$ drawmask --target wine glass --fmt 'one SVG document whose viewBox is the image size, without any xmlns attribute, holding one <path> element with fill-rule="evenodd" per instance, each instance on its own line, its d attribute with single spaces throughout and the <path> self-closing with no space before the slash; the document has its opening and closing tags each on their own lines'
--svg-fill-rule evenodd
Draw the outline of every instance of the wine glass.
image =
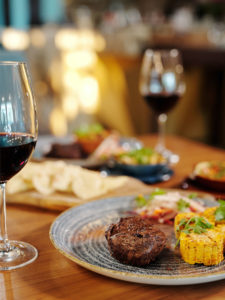
<svg viewBox="0 0 225 300">
<path fill-rule="evenodd" d="M 157 117 L 158 127 L 158 140 L 155 149 L 169 160 L 169 162 L 175 163 L 179 160 L 179 156 L 166 149 L 165 142 L 165 127 L 167 119 L 167 113 L 173 108 L 185 91 L 185 85 L 183 79 L 183 69 L 180 52 L 176 49 L 166 50 L 157 50 L 147 49 L 144 54 L 141 70 L 139 86 L 140 92 L 148 104 L 153 110 Z"/>
<path fill-rule="evenodd" d="M 22 62 L 8 62 L 0 61 L 0 198 L 1 202 L 0 207 L 0 223 L 0 270 L 9 270 L 18 268 L 27 265 L 36 259 L 38 255 L 36 248 L 25 242 L 10 240 L 8 238 L 6 222 L 6 206 L 5 189 L 7 181 L 9 180 L 25 166 L 34 149 L 36 143 L 38 126 L 37 124 L 36 107 L 31 88 L 30 81 L 27 69 L 26 64 Z"/>
</svg>

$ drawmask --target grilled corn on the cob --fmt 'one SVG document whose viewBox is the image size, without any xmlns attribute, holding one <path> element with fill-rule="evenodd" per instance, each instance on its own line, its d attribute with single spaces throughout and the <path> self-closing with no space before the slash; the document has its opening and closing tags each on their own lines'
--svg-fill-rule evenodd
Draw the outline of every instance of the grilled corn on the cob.
<svg viewBox="0 0 225 300">
<path fill-rule="evenodd" d="M 188 234 L 181 232 L 180 237 L 180 249 L 181 255 L 184 261 L 190 264 L 200 263 L 206 265 L 206 266 L 211 265 L 215 265 L 219 263 L 223 260 L 223 238 L 222 233 L 213 229 L 211 229 L 201 234 L 192 233 Z"/>
<path fill-rule="evenodd" d="M 225 249 L 225 224 L 218 224 L 215 226 L 215 230 L 219 231 L 220 232 L 221 232 L 223 239 L 224 251 Z"/>
<path fill-rule="evenodd" d="M 180 251 L 181 255 L 185 262 L 191 264 L 200 263 L 206 265 L 214 265 L 220 263 L 223 259 L 223 251 L 225 243 L 225 224 L 219 224 L 215 225 L 215 216 L 214 216 L 216 208 L 208 208 L 205 212 L 201 214 L 187 213 L 182 213 L 177 215 L 175 219 L 175 231 L 176 235 L 180 242 Z"/>
<path fill-rule="evenodd" d="M 215 219 L 215 215 L 216 209 L 219 207 L 209 207 L 211 208 L 206 208 L 202 214 L 202 216 L 203 216 L 209 220 L 209 222 L 213 223 L 217 225 L 218 224 L 225 224 L 225 220 L 222 220 L 218 221 Z"/>
<path fill-rule="evenodd" d="M 216 209 L 219 207 L 212 207 L 205 209 L 205 210 L 202 214 L 209 222 L 215 225 L 215 229 L 221 232 L 223 236 L 223 240 L 224 248 L 225 250 L 225 220 L 218 221 L 215 219 L 215 215 Z"/>
<path fill-rule="evenodd" d="M 177 238 L 179 238 L 180 232 L 178 231 L 177 230 L 179 224 L 181 220 L 185 219 L 188 220 L 193 217 L 195 216 L 199 216 L 198 215 L 197 213 L 189 212 L 187 213 L 181 213 L 177 214 L 174 220 L 174 229 L 176 237 Z"/>
<path fill-rule="evenodd" d="M 216 220 L 215 222 L 215 212 L 217 208 L 218 207 L 209 207 L 208 209 L 207 207 L 201 215 L 207 219 L 210 223 L 215 224 Z"/>
</svg>

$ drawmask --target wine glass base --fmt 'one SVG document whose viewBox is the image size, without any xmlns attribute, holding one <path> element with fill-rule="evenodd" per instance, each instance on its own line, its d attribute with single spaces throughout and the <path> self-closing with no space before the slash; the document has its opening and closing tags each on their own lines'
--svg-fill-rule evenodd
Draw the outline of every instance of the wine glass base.
<svg viewBox="0 0 225 300">
<path fill-rule="evenodd" d="M 155 150 L 165 157 L 169 164 L 174 164 L 178 163 L 180 158 L 178 154 L 173 153 L 173 152 L 166 148 L 161 146 L 162 145 L 157 145 L 155 148 Z"/>
<path fill-rule="evenodd" d="M 38 253 L 37 249 L 33 246 L 25 242 L 17 241 L 8 241 L 10 248 L 7 252 L 6 250 L 5 252 L 4 245 L 0 245 L 0 271 L 11 270 L 19 268 L 27 265 L 31 263 L 38 257 Z"/>
<path fill-rule="evenodd" d="M 178 163 L 180 159 L 179 155 L 174 153 L 167 149 L 164 149 L 166 150 L 162 153 L 164 157 L 167 157 L 165 158 L 169 161 L 167 162 L 172 165 L 173 164 L 174 164 Z"/>
</svg>

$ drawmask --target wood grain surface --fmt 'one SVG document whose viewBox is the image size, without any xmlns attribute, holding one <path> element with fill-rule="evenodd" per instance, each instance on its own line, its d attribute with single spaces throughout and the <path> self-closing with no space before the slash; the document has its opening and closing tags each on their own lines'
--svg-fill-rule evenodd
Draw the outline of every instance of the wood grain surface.
<svg viewBox="0 0 225 300">
<path fill-rule="evenodd" d="M 108 278 L 87 270 L 77 265 L 63 256 L 54 248 L 49 239 L 49 229 L 51 224 L 59 213 L 59 212 L 22 205 L 9 204 L 7 208 L 8 233 L 10 239 L 22 240 L 32 244 L 39 250 L 39 257 L 35 262 L 25 267 L 13 271 L 0 273 L 0 299 L 14 300 L 29 299 L 35 300 L 40 299 L 48 300 L 53 299 L 122 299 L 165 299 L 182 300 L 204 299 L 208 300 L 215 299 L 225 299 L 225 280 L 204 284 L 188 286 L 177 286 L 177 287 L 146 285 L 125 282 Z M 225 150 L 214 148 L 178 137 L 167 137 L 167 144 L 169 148 L 180 155 L 180 161 L 174 168 L 175 174 L 169 181 L 152 186 L 157 186 L 167 188 L 178 188 L 192 171 L 194 164 L 202 160 L 218 159 L 225 160 Z M 145 145 L 153 146 L 156 140 L 156 136 L 146 136 L 141 138 Z M 213 195 L 225 198 L 225 194 L 218 193 L 208 190 Z M 207 191 L 191 184 L 188 189 Z"/>
</svg>

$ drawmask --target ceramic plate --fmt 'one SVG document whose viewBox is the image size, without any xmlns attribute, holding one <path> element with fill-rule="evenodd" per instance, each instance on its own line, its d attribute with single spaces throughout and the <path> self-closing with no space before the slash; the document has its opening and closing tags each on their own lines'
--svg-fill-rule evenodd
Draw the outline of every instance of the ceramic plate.
<svg viewBox="0 0 225 300">
<path fill-rule="evenodd" d="M 102 172 L 106 172 L 107 175 L 123 175 L 133 177 L 147 184 L 152 184 L 164 181 L 167 181 L 173 176 L 174 172 L 173 170 L 168 167 L 165 166 L 161 171 L 154 173 L 142 175 L 143 174 L 132 175 L 126 172 L 122 172 L 121 170 L 114 168 L 108 168 L 107 166 L 103 166 L 101 169 Z"/>
<path fill-rule="evenodd" d="M 225 161 L 204 161 L 196 164 L 194 168 L 193 172 L 189 177 L 193 182 L 200 185 L 200 186 L 220 192 L 224 192 L 225 190 L 225 180 L 221 178 L 223 177 L 224 179 L 225 175 Z M 213 166 L 212 172 L 213 170 L 214 176 L 213 178 L 212 178 L 207 174 L 212 167 Z M 206 171 L 205 176 L 202 176 L 202 171 Z M 218 180 L 217 178 L 218 175 Z"/>
<path fill-rule="evenodd" d="M 109 252 L 104 234 L 106 229 L 111 223 L 116 221 L 122 216 L 126 216 L 132 208 L 134 197 L 130 196 L 126 196 L 94 201 L 68 210 L 61 214 L 53 223 L 50 230 L 50 238 L 54 246 L 65 256 L 80 265 L 88 269 L 100 274 L 121 280 L 147 284 L 168 285 L 184 285 L 204 283 L 219 280 L 225 278 L 225 261 L 215 266 L 191 265 L 184 262 L 180 257 L 178 249 L 174 250 L 175 239 L 172 226 L 163 225 L 168 237 L 169 243 L 157 259 L 146 267 L 136 267 L 123 264 L 114 259 Z M 210 197 L 204 196 L 203 200 L 207 206 L 214 206 L 218 203 Z"/>
<path fill-rule="evenodd" d="M 51 160 L 58 160 L 62 159 L 66 162 L 71 164 L 76 165 L 87 168 L 99 168 L 103 165 L 103 161 L 95 158 L 90 157 L 83 159 L 58 158 L 54 158 L 44 156 L 50 151 L 50 150 L 53 144 L 57 143 L 58 144 L 62 145 L 66 145 L 70 144 L 74 142 L 74 136 L 70 135 L 62 137 L 58 137 L 50 135 L 43 135 L 38 137 L 38 139 L 33 156 L 32 155 L 33 160 L 39 161 L 44 159 Z M 125 149 L 139 149 L 144 146 L 143 145 L 140 141 L 135 138 L 129 137 L 128 138 L 124 137 L 120 137 L 119 141 L 118 142 L 119 146 L 124 148 Z"/>
</svg>

